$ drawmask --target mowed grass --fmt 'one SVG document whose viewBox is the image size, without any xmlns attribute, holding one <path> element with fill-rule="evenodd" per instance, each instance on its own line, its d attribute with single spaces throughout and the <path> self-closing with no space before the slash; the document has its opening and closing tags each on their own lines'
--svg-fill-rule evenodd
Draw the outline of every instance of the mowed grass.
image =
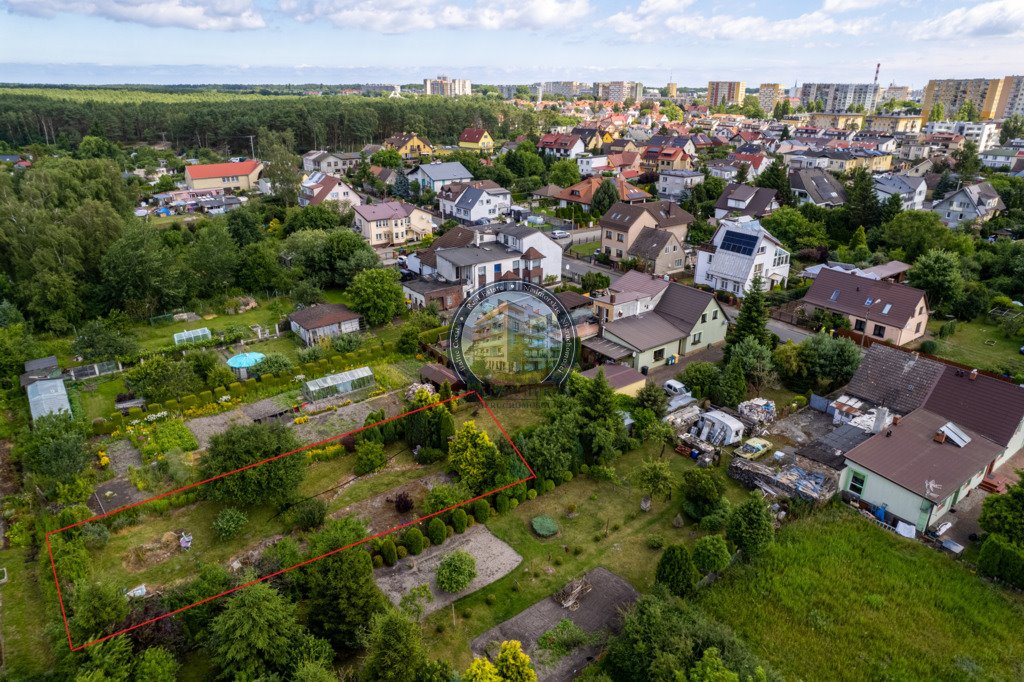
<svg viewBox="0 0 1024 682">
<path fill-rule="evenodd" d="M 601 247 L 601 241 L 593 241 L 591 242 L 585 242 L 572 245 L 568 250 L 572 253 L 580 257 L 592 256 L 595 250 Z"/>
<path fill-rule="evenodd" d="M 53 661 L 52 641 L 46 633 L 48 612 L 40 606 L 43 598 L 38 580 L 40 575 L 39 563 L 27 560 L 27 549 L 0 550 L 0 566 L 7 569 L 7 583 L 0 587 L 0 625 L 3 641 L 3 679 L 17 680 L 34 678 L 51 669 Z"/>
<path fill-rule="evenodd" d="M 174 333 L 206 327 L 213 333 L 231 326 L 240 326 L 248 328 L 251 324 L 259 324 L 272 330 L 276 322 L 293 309 L 291 301 L 284 297 L 276 299 L 258 299 L 259 306 L 243 314 L 229 315 L 220 315 L 208 314 L 209 318 L 195 321 L 151 325 L 145 322 L 135 325 L 132 330 L 137 336 L 140 347 L 145 350 L 156 350 L 166 346 L 174 346 Z M 246 328 L 247 338 L 254 338 L 251 331 Z M 200 316 L 205 317 L 201 311 L 196 311 Z"/>
<path fill-rule="evenodd" d="M 836 505 L 784 527 L 769 554 L 750 565 L 735 565 L 711 588 L 702 592 L 697 600 L 708 613 L 735 629 L 757 655 L 792 680 L 1024 680 L 1024 598 L 985 582 L 943 554 L 882 530 L 844 507 Z"/>
<path fill-rule="evenodd" d="M 659 534 L 666 543 L 693 543 L 700 534 L 690 521 L 677 530 L 671 522 L 679 512 L 678 496 L 670 501 L 655 499 L 651 513 L 640 512 L 641 492 L 630 485 L 595 481 L 583 475 L 558 487 L 551 493 L 527 501 L 509 513 L 492 518 L 487 525 L 494 534 L 514 548 L 523 558 L 523 563 L 506 577 L 458 601 L 453 609 L 440 610 L 423 621 L 423 630 L 427 647 L 435 656 L 447 658 L 459 669 L 464 669 L 473 658 L 468 645 L 473 638 L 560 589 L 570 580 L 597 566 L 603 566 L 625 578 L 641 591 L 649 590 L 653 583 L 655 565 L 660 552 L 647 548 L 648 537 Z M 625 477 L 647 457 L 657 457 L 661 450 L 660 444 L 650 444 L 624 456 L 615 464 L 619 477 Z M 543 513 L 557 520 L 561 531 L 555 538 L 543 539 L 534 534 L 529 525 L 532 518 Z M 695 466 L 690 460 L 667 449 L 664 455 L 677 478 L 685 469 Z M 727 497 L 736 502 L 748 494 L 733 481 L 727 480 Z M 577 515 L 570 520 L 565 513 L 574 504 Z"/>
<path fill-rule="evenodd" d="M 122 374 L 115 374 L 87 381 L 78 385 L 79 394 L 86 419 L 90 422 L 97 418 L 108 418 L 113 413 L 117 395 L 126 391 Z M 95 390 L 90 391 L 84 390 L 84 385 L 95 384 Z"/>
<path fill-rule="evenodd" d="M 1001 372 L 1012 367 L 1017 372 L 1024 372 L 1024 358 L 1019 351 L 1024 342 L 1024 337 L 1007 338 L 999 326 L 982 319 L 971 322 L 956 322 L 956 332 L 944 339 L 938 339 L 938 331 L 944 321 L 933 319 L 928 323 L 928 330 L 938 345 L 935 355 L 970 366 L 994 372 Z"/>
</svg>

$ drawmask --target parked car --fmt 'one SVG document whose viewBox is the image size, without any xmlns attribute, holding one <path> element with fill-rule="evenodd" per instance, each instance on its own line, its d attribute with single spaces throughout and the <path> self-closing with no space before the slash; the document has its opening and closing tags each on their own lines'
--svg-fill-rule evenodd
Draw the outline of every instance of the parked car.
<svg viewBox="0 0 1024 682">
<path fill-rule="evenodd" d="M 570 237 L 570 233 L 566 231 L 562 230 L 552 230 L 550 233 L 550 237 L 553 239 L 562 239 Z"/>
<path fill-rule="evenodd" d="M 669 396 L 685 396 L 690 395 L 690 392 L 684 384 L 676 380 L 671 379 L 664 382 L 663 389 Z"/>
<path fill-rule="evenodd" d="M 406 266 L 407 262 L 407 258 L 405 255 L 401 255 L 397 257 L 396 261 L 399 266 L 404 267 Z"/>
</svg>

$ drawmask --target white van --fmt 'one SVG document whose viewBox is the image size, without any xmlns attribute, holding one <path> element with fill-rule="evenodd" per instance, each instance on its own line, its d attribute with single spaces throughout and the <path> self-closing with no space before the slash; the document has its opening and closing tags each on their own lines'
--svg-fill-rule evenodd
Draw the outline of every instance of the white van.
<svg viewBox="0 0 1024 682">
<path fill-rule="evenodd" d="M 663 389 L 669 396 L 685 396 L 690 395 L 690 392 L 685 385 L 678 381 L 670 379 L 664 382 Z"/>
</svg>

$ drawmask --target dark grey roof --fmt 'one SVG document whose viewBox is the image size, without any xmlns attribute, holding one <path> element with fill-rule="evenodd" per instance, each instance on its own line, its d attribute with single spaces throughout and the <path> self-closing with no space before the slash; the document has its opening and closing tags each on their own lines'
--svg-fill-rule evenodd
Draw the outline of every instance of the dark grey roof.
<svg viewBox="0 0 1024 682">
<path fill-rule="evenodd" d="M 465 266 L 505 259 L 522 255 L 520 251 L 508 247 L 498 242 L 487 242 L 481 246 L 465 246 L 438 250 L 436 253 L 437 257 L 444 259 L 456 266 Z"/>
<path fill-rule="evenodd" d="M 49 356 L 47 357 L 30 360 L 24 363 L 24 368 L 25 372 L 49 371 L 58 367 L 58 359 L 54 356 Z"/>
<path fill-rule="evenodd" d="M 805 191 L 815 205 L 839 205 L 845 203 L 846 198 L 845 189 L 837 179 L 829 173 L 821 169 L 799 169 L 790 172 L 789 177 L 792 189 Z"/>
<path fill-rule="evenodd" d="M 688 334 L 691 329 L 700 321 L 701 314 L 707 309 L 708 304 L 714 300 L 711 293 L 688 286 L 673 283 L 665 291 L 655 308 L 656 312 L 672 321 L 680 330 Z M 724 318 L 725 313 L 723 308 L 722 314 Z"/>
<path fill-rule="evenodd" d="M 685 337 L 700 320 L 701 315 L 714 298 L 710 293 L 687 286 L 671 283 L 665 290 L 652 312 L 607 322 L 604 329 L 637 349 L 644 350 L 657 347 Z"/>
<path fill-rule="evenodd" d="M 420 294 L 426 294 L 451 288 L 460 288 L 461 284 L 449 282 L 440 282 L 434 279 L 415 278 L 401 283 L 403 287 Z"/>
<path fill-rule="evenodd" d="M 860 365 L 844 392 L 879 406 L 884 406 L 900 414 L 906 414 L 922 406 L 931 394 L 946 366 L 941 363 L 882 344 L 873 344 L 863 355 Z"/>
<path fill-rule="evenodd" d="M 843 469 L 845 465 L 845 454 L 870 437 L 871 433 L 851 424 L 843 424 L 828 434 L 818 439 L 797 451 L 798 455 L 822 464 L 838 471 Z"/>
<path fill-rule="evenodd" d="M 628 250 L 628 255 L 650 261 L 655 261 L 672 236 L 671 232 L 648 227 L 644 227 L 636 237 Z"/>
<path fill-rule="evenodd" d="M 755 217 L 761 217 L 775 198 L 777 193 L 776 189 L 758 188 L 733 183 L 729 183 L 716 203 L 715 209 L 743 215 L 749 215 Z M 746 208 L 740 209 L 728 206 L 728 202 L 730 198 L 745 201 L 749 198 Z"/>
<path fill-rule="evenodd" d="M 455 204 L 457 208 L 469 209 L 473 207 L 485 193 L 484 191 L 478 188 L 468 187 L 462 193 Z"/>
</svg>

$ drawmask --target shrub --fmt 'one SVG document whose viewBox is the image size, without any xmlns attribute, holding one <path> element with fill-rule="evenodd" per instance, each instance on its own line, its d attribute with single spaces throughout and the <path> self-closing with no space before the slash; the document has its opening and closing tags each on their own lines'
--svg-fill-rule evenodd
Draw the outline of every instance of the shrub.
<svg viewBox="0 0 1024 682">
<path fill-rule="evenodd" d="M 383 541 L 381 548 L 381 555 L 385 564 L 388 566 L 394 566 L 397 561 L 397 548 L 393 540 L 389 537 Z"/>
<path fill-rule="evenodd" d="M 226 508 L 218 514 L 213 523 L 213 527 L 219 539 L 226 540 L 234 537 L 238 535 L 247 523 L 247 517 L 245 513 L 235 508 Z"/>
<path fill-rule="evenodd" d="M 807 406 L 809 400 L 803 395 L 796 395 L 793 400 L 793 403 L 796 405 L 797 409 L 801 409 Z"/>
<path fill-rule="evenodd" d="M 724 538 L 719 535 L 711 535 L 700 538 L 695 544 L 693 552 L 693 560 L 697 569 L 701 574 L 718 573 L 725 569 L 731 561 L 731 556 Z"/>
<path fill-rule="evenodd" d="M 403 559 L 407 557 L 409 553 L 408 549 L 402 545 L 397 545 L 397 555 L 398 559 Z"/>
<path fill-rule="evenodd" d="M 527 492 L 527 500 L 531 500 L 535 499 L 537 495 L 537 491 L 534 489 L 529 489 Z"/>
<path fill-rule="evenodd" d="M 950 320 L 941 325 L 938 331 L 938 338 L 945 339 L 955 333 L 957 328 L 957 324 L 955 320 Z"/>
<path fill-rule="evenodd" d="M 396 496 L 395 501 L 395 508 L 397 513 L 404 514 L 410 511 L 414 506 L 412 498 L 408 493 L 403 491 Z"/>
<path fill-rule="evenodd" d="M 212 391 L 205 390 L 200 392 L 198 397 L 200 404 L 207 404 L 212 403 L 214 399 Z"/>
<path fill-rule="evenodd" d="M 938 348 L 937 342 L 929 339 L 921 343 L 920 350 L 921 352 L 930 355 L 934 355 Z"/>
<path fill-rule="evenodd" d="M 476 576 L 476 563 L 474 557 L 468 553 L 460 550 L 446 555 L 440 562 L 436 576 L 438 588 L 449 593 L 457 593 L 466 588 Z"/>
<path fill-rule="evenodd" d="M 424 537 L 419 528 L 413 527 L 406 530 L 402 539 L 403 546 L 411 555 L 418 555 L 422 552 L 424 545 Z"/>
<path fill-rule="evenodd" d="M 548 479 L 544 481 L 544 493 L 548 493 L 552 492 L 555 488 L 555 483 L 552 479 Z"/>
<path fill-rule="evenodd" d="M 374 555 L 372 560 L 374 569 L 378 569 L 383 568 L 384 564 L 384 560 L 382 556 L 378 554 Z"/>
<path fill-rule="evenodd" d="M 1002 535 L 993 533 L 989 535 L 982 546 L 978 562 L 979 569 L 983 574 L 998 578 L 1015 587 L 1024 589 L 1024 550 L 1011 542 Z"/>
<path fill-rule="evenodd" d="M 429 538 L 432 545 L 439 545 L 443 544 L 447 536 L 445 526 L 442 520 L 435 516 L 429 523 L 427 529 L 427 535 Z"/>
<path fill-rule="evenodd" d="M 573 481 L 573 475 L 571 471 L 564 471 L 561 476 L 561 483 L 567 483 Z"/>
<path fill-rule="evenodd" d="M 607 482 L 614 482 L 616 479 L 616 473 L 614 467 L 603 465 L 594 465 L 589 468 L 589 475 L 593 480 Z"/>
<path fill-rule="evenodd" d="M 195 407 L 198 403 L 198 398 L 194 395 L 190 394 L 185 396 L 181 398 L 181 405 L 183 409 L 190 409 Z"/>
<path fill-rule="evenodd" d="M 446 532 L 446 539 L 452 537 L 455 533 L 454 527 L 448 524 L 445 528 Z"/>
<path fill-rule="evenodd" d="M 685 597 L 692 593 L 700 577 L 694 564 L 688 548 L 682 545 L 670 545 L 663 552 L 657 563 L 655 581 L 664 584 L 672 594 L 681 597 Z"/>
<path fill-rule="evenodd" d="M 665 545 L 665 540 L 663 536 L 659 534 L 652 534 L 647 537 L 646 542 L 648 548 L 652 550 L 661 550 Z"/>
<path fill-rule="evenodd" d="M 147 405 L 146 411 L 152 414 L 157 413 L 163 411 L 163 406 L 159 403 L 152 403 Z"/>
<path fill-rule="evenodd" d="M 461 534 L 465 531 L 468 524 L 468 517 L 465 509 L 460 507 L 454 510 L 451 515 L 451 523 L 456 533 Z"/>
<path fill-rule="evenodd" d="M 292 512 L 295 526 L 301 530 L 308 531 L 322 526 L 326 519 L 327 513 L 327 504 L 318 498 L 312 498 L 304 500 L 293 507 Z"/>
<path fill-rule="evenodd" d="M 378 471 L 386 465 L 387 460 L 383 445 L 379 443 L 371 441 L 362 441 L 356 445 L 355 466 L 355 474 L 362 475 Z"/>
<path fill-rule="evenodd" d="M 509 509 L 512 510 L 516 509 L 519 505 L 519 500 L 516 498 L 510 498 L 509 503 Z"/>
<path fill-rule="evenodd" d="M 499 493 L 496 499 L 496 509 L 499 514 L 506 513 L 509 509 L 509 498 L 503 493 Z"/>
<path fill-rule="evenodd" d="M 698 524 L 701 531 L 708 533 L 719 533 L 725 529 L 728 521 L 728 511 L 724 509 L 703 517 Z"/>
<path fill-rule="evenodd" d="M 479 523 L 484 523 L 489 519 L 490 513 L 490 507 L 486 500 L 480 499 L 473 503 L 472 511 L 474 519 Z"/>
<path fill-rule="evenodd" d="M 682 495 L 682 510 L 693 519 L 699 520 L 715 511 L 719 506 L 725 490 L 725 484 L 721 477 L 710 470 L 695 468 L 684 471 L 681 478 L 680 491 Z"/>
<path fill-rule="evenodd" d="M 763 552 L 774 540 L 774 521 L 772 513 L 764 499 L 755 495 L 751 495 L 745 501 L 738 505 L 730 512 L 727 525 L 727 538 L 742 551 L 745 560 L 750 560 Z"/>
<path fill-rule="evenodd" d="M 85 547 L 89 549 L 99 549 L 105 546 L 108 542 L 110 533 L 107 527 L 100 523 L 87 523 L 82 526 L 81 535 Z"/>
<path fill-rule="evenodd" d="M 531 527 L 538 536 L 545 538 L 551 537 L 557 534 L 559 530 L 557 522 L 549 516 L 545 515 L 540 515 L 535 517 L 531 521 Z"/>
</svg>

